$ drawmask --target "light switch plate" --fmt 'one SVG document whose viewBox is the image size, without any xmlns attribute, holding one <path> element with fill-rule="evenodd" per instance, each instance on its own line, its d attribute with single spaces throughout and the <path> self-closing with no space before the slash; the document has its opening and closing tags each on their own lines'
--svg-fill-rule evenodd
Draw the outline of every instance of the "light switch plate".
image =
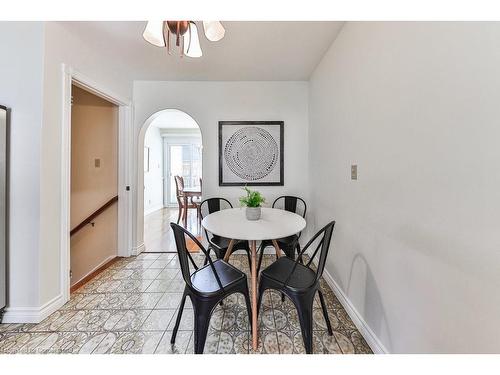
<svg viewBox="0 0 500 375">
<path fill-rule="evenodd" d="M 95 168 L 100 168 L 101 163 L 101 159 L 99 158 L 95 158 L 94 163 Z"/>
<path fill-rule="evenodd" d="M 351 180 L 357 180 L 357 166 L 358 165 L 355 164 L 351 165 Z"/>
</svg>

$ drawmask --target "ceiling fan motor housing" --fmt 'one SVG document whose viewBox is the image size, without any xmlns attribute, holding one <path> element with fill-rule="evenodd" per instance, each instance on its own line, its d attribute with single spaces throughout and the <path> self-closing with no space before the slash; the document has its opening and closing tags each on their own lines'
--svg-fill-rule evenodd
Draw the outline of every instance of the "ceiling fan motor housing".
<svg viewBox="0 0 500 375">
<path fill-rule="evenodd" d="M 168 27 L 171 33 L 175 34 L 176 35 L 183 35 L 188 31 L 189 27 L 189 21 L 166 21 Z"/>
</svg>

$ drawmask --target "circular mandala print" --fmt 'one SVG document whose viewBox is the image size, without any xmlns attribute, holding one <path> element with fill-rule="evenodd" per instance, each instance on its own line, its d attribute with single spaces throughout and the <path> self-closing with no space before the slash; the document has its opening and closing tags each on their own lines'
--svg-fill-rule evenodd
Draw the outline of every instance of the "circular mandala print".
<svg viewBox="0 0 500 375">
<path fill-rule="evenodd" d="M 226 143 L 224 150 L 224 158 L 229 169 L 241 179 L 253 181 L 261 179 L 267 176 L 275 167 L 278 161 L 279 155 L 279 149 L 277 143 L 268 131 L 258 127 L 245 127 L 235 132 Z"/>
</svg>

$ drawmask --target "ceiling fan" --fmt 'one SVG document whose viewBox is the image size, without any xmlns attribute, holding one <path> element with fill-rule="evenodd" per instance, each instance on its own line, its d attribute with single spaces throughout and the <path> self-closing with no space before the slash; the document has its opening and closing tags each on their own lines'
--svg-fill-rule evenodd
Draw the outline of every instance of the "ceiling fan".
<svg viewBox="0 0 500 375">
<path fill-rule="evenodd" d="M 172 38 L 179 51 L 181 57 L 185 55 L 194 58 L 203 56 L 199 41 L 197 24 L 193 21 L 148 21 L 143 34 L 143 38 L 150 43 L 159 47 L 166 47 L 169 54 L 172 54 Z M 210 41 L 219 41 L 225 36 L 225 30 L 220 21 L 203 21 L 203 27 L 206 38 Z"/>
</svg>

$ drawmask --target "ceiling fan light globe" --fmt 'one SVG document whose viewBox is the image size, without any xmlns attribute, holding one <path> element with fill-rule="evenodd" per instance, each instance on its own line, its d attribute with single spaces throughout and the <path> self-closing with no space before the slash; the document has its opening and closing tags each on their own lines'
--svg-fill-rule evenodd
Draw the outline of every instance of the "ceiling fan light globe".
<svg viewBox="0 0 500 375">
<path fill-rule="evenodd" d="M 205 37 L 206 36 L 208 40 L 213 41 L 215 42 L 220 40 L 224 37 L 225 33 L 225 30 L 220 21 L 203 21 L 203 25 L 205 33 Z"/>
<path fill-rule="evenodd" d="M 194 58 L 201 57 L 202 53 L 201 47 L 199 41 L 197 26 L 194 22 L 190 22 L 189 29 L 184 35 L 184 55 Z"/>
<path fill-rule="evenodd" d="M 165 47 L 166 45 L 164 37 L 164 21 L 148 21 L 144 30 L 143 34 L 143 38 L 148 42 L 156 46 L 161 47 Z"/>
</svg>

